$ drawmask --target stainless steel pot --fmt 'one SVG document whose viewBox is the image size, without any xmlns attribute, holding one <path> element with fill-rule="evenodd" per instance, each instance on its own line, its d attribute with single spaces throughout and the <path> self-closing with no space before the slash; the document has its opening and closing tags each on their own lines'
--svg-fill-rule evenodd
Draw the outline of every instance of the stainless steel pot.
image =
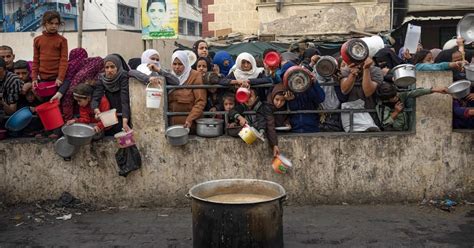
<svg viewBox="0 0 474 248">
<path fill-rule="evenodd" d="M 224 179 L 205 182 L 192 187 L 189 191 L 188 197 L 192 197 L 193 243 L 193 248 L 224 247 L 260 247 L 283 248 L 283 229 L 282 225 L 283 205 L 282 203 L 286 197 L 285 189 L 280 185 L 274 182 L 254 179 Z"/>
<path fill-rule="evenodd" d="M 400 87 L 406 87 L 415 83 L 416 81 L 416 73 L 415 66 L 410 64 L 402 64 L 393 68 L 392 71 L 395 85 L 399 86 Z"/>
<path fill-rule="evenodd" d="M 466 75 L 466 79 L 472 82 L 473 85 L 471 86 L 474 86 L 474 64 L 468 64 L 464 66 Z"/>
<path fill-rule="evenodd" d="M 448 93 L 452 95 L 453 97 L 457 99 L 461 99 L 465 97 L 470 94 L 471 82 L 467 80 L 460 80 L 453 83 L 453 84 L 448 87 Z"/>
<path fill-rule="evenodd" d="M 195 120 L 197 124 L 196 131 L 197 135 L 203 137 L 217 137 L 223 135 L 224 122 L 222 119 L 210 118 L 203 118 Z"/>
<path fill-rule="evenodd" d="M 465 44 L 469 44 L 474 41 L 474 13 L 471 13 L 467 14 L 458 22 L 457 27 L 457 34 L 458 38 L 460 36 L 465 40 Z"/>
<path fill-rule="evenodd" d="M 70 145 L 80 146 L 89 144 L 96 133 L 95 132 L 94 128 L 86 124 L 79 123 L 75 123 L 71 125 L 66 125 L 62 127 L 62 131 L 67 141 Z"/>
<path fill-rule="evenodd" d="M 166 137 L 169 143 L 174 146 L 181 146 L 187 144 L 188 142 L 189 133 L 190 129 L 188 128 L 184 128 L 183 125 L 175 125 L 166 129 L 165 134 Z"/>
<path fill-rule="evenodd" d="M 317 62 L 315 67 L 318 74 L 319 75 L 323 77 L 329 77 L 333 75 L 336 71 L 338 65 L 337 61 L 334 57 L 330 56 L 322 56 Z"/>
<path fill-rule="evenodd" d="M 54 145 L 55 152 L 59 155 L 64 158 L 68 158 L 75 154 L 77 150 L 77 147 L 68 143 L 66 139 L 67 138 L 63 136 L 56 141 Z"/>
</svg>

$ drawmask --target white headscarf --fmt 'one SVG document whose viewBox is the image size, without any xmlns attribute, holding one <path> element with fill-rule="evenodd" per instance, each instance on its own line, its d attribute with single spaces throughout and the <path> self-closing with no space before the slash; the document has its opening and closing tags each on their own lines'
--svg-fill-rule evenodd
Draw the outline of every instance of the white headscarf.
<svg viewBox="0 0 474 248">
<path fill-rule="evenodd" d="M 171 70 L 171 73 L 179 79 L 180 83 L 180 85 L 183 85 L 186 81 L 188 78 L 191 71 L 191 65 L 190 67 L 188 56 L 186 52 L 180 50 L 173 53 L 171 61 L 172 61 L 172 64 L 176 58 L 181 61 L 181 62 L 184 66 L 185 67 L 183 72 L 181 75 L 177 75 L 174 71 L 175 70 Z"/>
<path fill-rule="evenodd" d="M 153 72 L 148 68 L 148 64 L 154 64 L 160 67 L 160 65 L 159 61 L 155 61 L 150 59 L 151 56 L 156 55 L 160 56 L 158 52 L 159 51 L 157 51 L 153 49 L 148 49 L 142 53 L 141 59 L 141 63 L 137 68 L 137 70 L 147 75 L 149 75 Z"/>
<path fill-rule="evenodd" d="M 234 68 L 232 68 L 234 75 L 237 80 L 245 80 L 257 78 L 262 71 L 264 71 L 264 68 L 257 68 L 255 58 L 250 54 L 245 52 L 240 54 L 239 54 L 237 58 L 235 63 Z M 253 68 L 249 71 L 242 71 L 241 68 L 242 64 L 242 60 L 245 60 L 250 62 Z"/>
</svg>

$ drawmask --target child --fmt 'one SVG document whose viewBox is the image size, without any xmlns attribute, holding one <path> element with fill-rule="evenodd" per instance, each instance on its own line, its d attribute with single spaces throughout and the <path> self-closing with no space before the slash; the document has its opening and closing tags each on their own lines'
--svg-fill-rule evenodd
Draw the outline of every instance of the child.
<svg viewBox="0 0 474 248">
<path fill-rule="evenodd" d="M 90 124 L 91 123 L 95 124 L 94 128 L 97 133 L 99 133 L 105 128 L 101 121 L 98 121 L 95 117 L 95 115 L 91 107 L 91 100 L 94 89 L 89 85 L 84 83 L 76 86 L 73 90 L 73 95 L 79 106 L 79 111 L 80 115 L 79 118 L 69 120 L 67 123 L 69 125 L 77 122 L 80 123 Z M 110 105 L 105 95 L 101 97 L 101 101 L 98 109 L 102 112 L 106 111 L 110 109 Z"/>
<path fill-rule="evenodd" d="M 292 100 L 294 97 L 293 93 L 287 89 L 283 83 L 279 83 L 274 86 L 271 92 L 268 96 L 267 101 L 272 107 L 273 112 L 278 111 L 287 111 L 286 100 Z M 284 114 L 279 114 L 274 116 L 275 122 L 275 127 L 287 127 L 291 128 L 290 120 L 288 115 Z"/>
<path fill-rule="evenodd" d="M 28 62 L 24 60 L 19 60 L 14 63 L 14 73 L 18 75 L 18 76 L 23 82 L 23 84 L 29 83 L 31 82 L 30 73 L 29 69 Z"/>
<path fill-rule="evenodd" d="M 44 29 L 43 34 L 34 39 L 34 53 L 31 76 L 33 87 L 37 87 L 39 81 L 55 81 L 57 86 L 60 87 L 59 92 L 50 99 L 57 99 L 59 100 L 66 91 L 68 87 L 68 82 L 64 82 L 68 64 L 68 46 L 66 38 L 58 34 L 59 27 L 62 23 L 59 13 L 55 11 L 47 11 L 43 14 L 42 25 Z"/>
<path fill-rule="evenodd" d="M 242 126 L 247 124 L 257 129 L 261 134 L 266 133 L 269 144 L 273 151 L 273 155 L 276 156 L 280 153 L 278 146 L 278 141 L 275 129 L 275 120 L 270 106 L 267 104 L 260 101 L 254 88 L 250 88 L 250 96 L 248 100 L 243 104 L 238 105 L 231 109 L 229 113 L 230 119 L 236 121 Z M 254 115 L 244 115 L 244 111 L 254 111 L 257 113 Z"/>
<path fill-rule="evenodd" d="M 409 114 L 403 111 L 408 102 L 407 102 L 410 98 L 414 98 L 425 95 L 433 93 L 446 93 L 447 89 L 445 88 L 434 88 L 428 89 L 424 88 L 420 88 L 413 90 L 402 92 L 397 92 L 397 87 L 390 83 L 384 83 L 379 85 L 376 92 L 381 102 L 376 105 L 377 114 L 384 130 L 408 131 L 409 127 Z"/>
</svg>

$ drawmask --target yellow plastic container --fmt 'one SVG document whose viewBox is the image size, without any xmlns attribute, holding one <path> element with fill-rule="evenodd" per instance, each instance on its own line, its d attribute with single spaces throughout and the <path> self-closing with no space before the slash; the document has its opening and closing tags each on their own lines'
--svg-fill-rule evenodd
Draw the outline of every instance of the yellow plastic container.
<svg viewBox="0 0 474 248">
<path fill-rule="evenodd" d="M 258 131 L 253 127 L 251 127 L 247 125 L 245 125 L 239 133 L 239 135 L 245 143 L 249 144 L 249 145 L 253 143 L 258 139 L 263 139 Z"/>
</svg>

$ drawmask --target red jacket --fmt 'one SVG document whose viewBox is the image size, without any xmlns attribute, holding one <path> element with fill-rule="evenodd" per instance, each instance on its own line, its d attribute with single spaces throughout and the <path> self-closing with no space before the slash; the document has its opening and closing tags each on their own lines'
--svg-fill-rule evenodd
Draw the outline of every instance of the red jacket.
<svg viewBox="0 0 474 248">
<path fill-rule="evenodd" d="M 90 123 L 97 123 L 97 126 L 103 131 L 104 127 L 103 123 L 95 118 L 95 115 L 89 103 L 87 106 L 79 108 L 80 117 L 75 119 L 76 122 L 81 123 L 89 124 Z M 110 105 L 106 97 L 104 96 L 103 96 L 99 105 L 99 109 L 102 113 L 103 112 L 110 110 Z"/>
</svg>

